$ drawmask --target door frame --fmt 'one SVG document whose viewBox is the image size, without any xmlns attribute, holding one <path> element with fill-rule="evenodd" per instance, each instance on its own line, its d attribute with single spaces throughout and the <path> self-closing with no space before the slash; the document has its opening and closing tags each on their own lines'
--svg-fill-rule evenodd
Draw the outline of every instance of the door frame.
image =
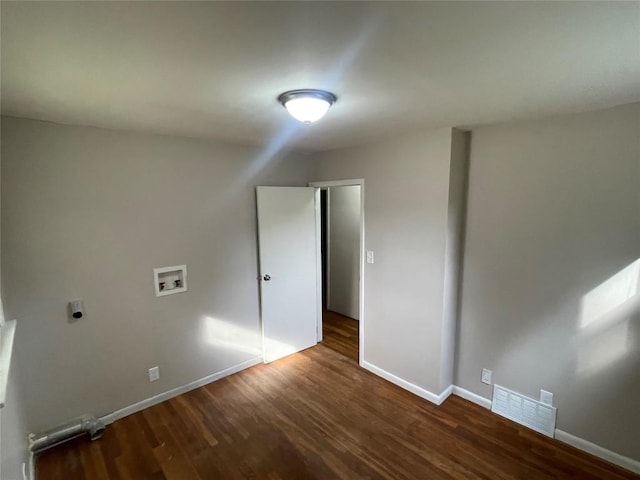
<svg viewBox="0 0 640 480">
<path fill-rule="evenodd" d="M 359 279 L 359 364 L 362 365 L 364 358 L 364 342 L 365 320 L 364 298 L 365 292 L 364 272 L 366 255 L 365 248 L 365 184 L 364 179 L 355 179 L 324 181 L 309 182 L 308 186 L 317 188 L 318 198 L 320 189 L 343 186 L 360 186 L 360 244 Z M 319 215 L 317 215 L 316 223 L 317 227 L 317 246 L 318 264 L 317 273 L 318 323 L 317 327 L 318 337 L 318 342 L 322 341 L 322 277 L 320 245 L 321 242 L 320 221 Z"/>
</svg>

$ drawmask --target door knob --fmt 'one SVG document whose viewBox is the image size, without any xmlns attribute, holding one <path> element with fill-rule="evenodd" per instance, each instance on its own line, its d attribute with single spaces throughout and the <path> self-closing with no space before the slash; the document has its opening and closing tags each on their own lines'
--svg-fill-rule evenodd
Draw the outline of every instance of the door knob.
<svg viewBox="0 0 640 480">
<path fill-rule="evenodd" d="M 270 275 L 264 275 L 263 280 L 266 281 L 270 281 L 271 279 Z"/>
</svg>

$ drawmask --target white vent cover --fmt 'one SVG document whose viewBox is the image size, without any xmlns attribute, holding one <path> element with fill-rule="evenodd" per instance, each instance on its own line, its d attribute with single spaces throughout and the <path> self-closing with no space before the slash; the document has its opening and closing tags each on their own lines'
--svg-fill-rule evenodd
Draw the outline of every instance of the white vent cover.
<svg viewBox="0 0 640 480">
<path fill-rule="evenodd" d="M 554 437 L 556 420 L 556 408 L 540 402 L 500 386 L 494 384 L 492 405 L 491 411 L 532 429 L 538 432 L 553 438 Z"/>
</svg>

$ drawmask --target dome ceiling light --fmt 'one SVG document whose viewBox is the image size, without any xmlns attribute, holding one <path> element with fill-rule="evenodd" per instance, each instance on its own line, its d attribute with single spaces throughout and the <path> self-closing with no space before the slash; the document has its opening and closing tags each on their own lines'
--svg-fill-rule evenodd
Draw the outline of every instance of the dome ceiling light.
<svg viewBox="0 0 640 480">
<path fill-rule="evenodd" d="M 283 93 L 278 97 L 278 101 L 286 108 L 290 115 L 299 121 L 305 123 L 312 123 L 318 120 L 324 116 L 332 104 L 336 102 L 337 98 L 334 94 L 326 91 L 313 89 L 302 89 L 298 90 L 293 90 Z"/>
</svg>

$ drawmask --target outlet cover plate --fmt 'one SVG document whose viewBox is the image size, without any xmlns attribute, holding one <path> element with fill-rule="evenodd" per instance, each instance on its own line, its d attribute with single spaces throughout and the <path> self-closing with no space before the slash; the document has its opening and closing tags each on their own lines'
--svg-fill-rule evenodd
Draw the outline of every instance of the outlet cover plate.
<svg viewBox="0 0 640 480">
<path fill-rule="evenodd" d="M 151 382 L 159 380 L 160 375 L 159 372 L 159 368 L 160 367 L 156 366 L 151 368 L 148 371 L 149 377 L 149 381 Z"/>
<path fill-rule="evenodd" d="M 488 369 L 484 368 L 482 370 L 481 379 L 482 383 L 486 384 L 491 385 L 492 381 L 492 371 Z"/>
<path fill-rule="evenodd" d="M 542 389 L 540 391 L 540 402 L 551 406 L 553 405 L 553 393 Z"/>
</svg>

